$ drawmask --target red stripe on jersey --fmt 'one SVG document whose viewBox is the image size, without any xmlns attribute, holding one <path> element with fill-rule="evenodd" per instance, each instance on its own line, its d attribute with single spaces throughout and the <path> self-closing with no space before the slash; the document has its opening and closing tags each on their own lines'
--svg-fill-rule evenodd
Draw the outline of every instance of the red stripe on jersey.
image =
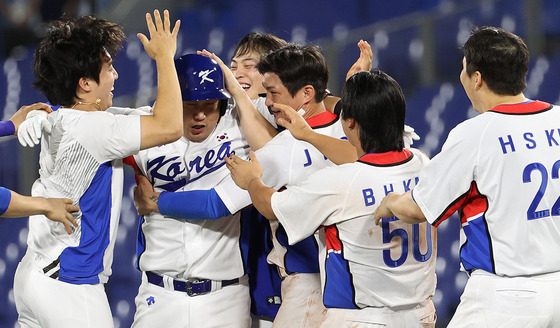
<svg viewBox="0 0 560 328">
<path fill-rule="evenodd" d="M 468 195 L 463 207 L 462 208 L 459 213 L 462 223 L 466 222 L 467 218 L 469 218 L 481 213 L 485 213 L 488 208 L 488 202 L 487 198 L 478 191 L 476 183 L 474 180 L 471 184 L 471 188 Z"/>
<path fill-rule="evenodd" d="M 306 121 L 312 128 L 328 124 L 336 120 L 338 116 L 333 113 L 326 111 L 322 113 L 314 116 L 310 118 L 306 119 Z"/>
<path fill-rule="evenodd" d="M 131 155 L 123 159 L 123 163 L 128 165 L 132 167 L 133 169 L 138 170 L 140 170 L 139 169 L 136 163 L 133 155 Z"/>
<path fill-rule="evenodd" d="M 550 109 L 551 105 L 548 103 L 540 101 L 530 101 L 525 103 L 513 104 L 509 104 L 499 105 L 491 109 L 490 111 L 501 113 L 510 114 L 527 114 L 536 113 L 545 110 Z"/>
<path fill-rule="evenodd" d="M 338 232 L 335 225 L 330 225 L 332 226 L 324 226 L 325 230 L 325 237 L 326 241 L 327 251 L 333 250 L 334 251 L 341 251 L 341 242 L 339 238 L 338 237 Z"/>
<path fill-rule="evenodd" d="M 410 151 L 406 149 L 401 150 L 403 151 L 393 151 L 381 153 L 368 153 L 360 157 L 359 161 L 372 164 L 379 165 L 383 165 L 394 164 L 402 162 L 408 159 L 412 155 Z"/>
<path fill-rule="evenodd" d="M 135 179 L 137 185 L 138 183 L 138 174 L 142 174 L 140 172 L 140 170 L 135 160 L 133 155 L 131 155 L 123 159 L 123 163 L 128 165 L 132 167 L 135 171 Z"/>
<path fill-rule="evenodd" d="M 479 213 L 486 212 L 488 205 L 487 198 L 478 191 L 477 186 L 474 180 L 471 184 L 469 191 L 461 196 L 448 207 L 434 222 L 433 226 L 436 227 L 442 222 L 449 218 L 457 211 L 459 211 L 459 214 L 462 224 L 466 222 L 467 218 L 471 217 Z"/>
</svg>

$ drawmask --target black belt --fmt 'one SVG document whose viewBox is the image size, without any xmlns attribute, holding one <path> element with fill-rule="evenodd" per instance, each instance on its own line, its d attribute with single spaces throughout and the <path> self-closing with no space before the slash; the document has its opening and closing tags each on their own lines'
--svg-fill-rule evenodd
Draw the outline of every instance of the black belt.
<svg viewBox="0 0 560 328">
<path fill-rule="evenodd" d="M 212 291 L 212 280 L 208 279 L 189 278 L 187 281 L 182 281 L 173 279 L 173 289 L 176 291 L 186 292 L 190 296 L 194 296 L 206 294 Z M 149 283 L 160 286 L 164 288 L 163 277 L 153 272 L 147 271 L 146 274 Z M 232 285 L 240 282 L 239 278 L 228 280 L 221 280 L 221 287 Z"/>
</svg>

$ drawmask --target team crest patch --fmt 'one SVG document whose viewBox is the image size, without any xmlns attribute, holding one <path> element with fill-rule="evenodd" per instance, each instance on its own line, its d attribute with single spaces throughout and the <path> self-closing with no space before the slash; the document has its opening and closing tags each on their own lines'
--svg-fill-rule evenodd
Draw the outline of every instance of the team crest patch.
<svg viewBox="0 0 560 328">
<path fill-rule="evenodd" d="M 228 133 L 223 133 L 225 134 L 219 135 L 216 137 L 218 141 L 224 141 L 229 139 L 229 138 L 227 134 Z"/>
<path fill-rule="evenodd" d="M 148 306 L 150 306 L 154 304 L 155 302 L 155 298 L 153 296 L 149 296 L 146 300 Z"/>
</svg>

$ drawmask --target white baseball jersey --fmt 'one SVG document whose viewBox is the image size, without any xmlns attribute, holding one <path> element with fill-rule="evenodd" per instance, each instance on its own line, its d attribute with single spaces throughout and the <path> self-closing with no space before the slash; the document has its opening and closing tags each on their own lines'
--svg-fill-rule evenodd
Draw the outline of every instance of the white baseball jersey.
<svg viewBox="0 0 560 328">
<path fill-rule="evenodd" d="M 153 271 L 173 277 L 184 279 L 195 277 L 216 280 L 224 280 L 238 278 L 244 274 L 241 250 L 239 245 L 240 227 L 239 219 L 240 213 L 214 220 L 195 220 L 175 219 L 155 212 L 145 216 L 141 223 L 138 250 L 138 264 L 141 271 Z M 141 171 L 153 184 L 156 191 L 170 191 L 203 190 L 212 188 L 230 175 L 223 159 L 233 153 L 242 158 L 248 158 L 249 147 L 243 136 L 239 125 L 237 110 L 230 105 L 224 116 L 222 116 L 213 132 L 203 142 L 192 142 L 183 137 L 179 140 L 169 144 L 141 151 L 135 158 L 137 164 Z"/>
<path fill-rule="evenodd" d="M 312 145 L 306 142 L 295 139 L 289 131 L 283 131 L 270 141 L 263 147 L 255 152 L 257 157 L 263 168 L 262 180 L 268 186 L 275 189 L 295 185 L 306 179 L 309 175 L 327 166 L 334 166 L 334 164 Z M 269 261 L 291 272 L 319 272 L 318 264 L 316 260 L 317 248 L 312 237 L 293 246 L 289 246 L 282 227 L 278 227 L 277 223 L 271 222 L 273 237 L 274 248 L 269 257 Z M 215 188 L 216 191 L 230 212 L 234 213 L 251 204 L 251 199 L 248 193 L 236 186 L 231 177 Z M 329 112 L 324 112 L 307 120 L 309 124 L 316 132 L 338 138 L 346 138 L 341 123 L 337 116 Z"/>
<path fill-rule="evenodd" d="M 381 226 L 375 224 L 373 217 L 376 208 L 386 194 L 392 191 L 405 192 L 413 188 L 424 165 L 428 162 L 428 158 L 415 148 L 399 152 L 371 153 L 362 156 L 357 162 L 324 169 L 315 173 L 297 186 L 288 187 L 286 191 L 274 193 L 271 200 L 272 209 L 287 233 L 290 244 L 296 243 L 320 230 L 317 235 L 323 292 L 323 301 L 326 307 L 353 309 L 369 307 L 390 307 L 413 306 L 424 301 L 434 293 L 436 284 L 435 263 L 437 248 L 434 228 L 426 223 L 411 225 L 394 218 L 383 219 Z"/>
<path fill-rule="evenodd" d="M 530 101 L 525 103 L 498 106 L 485 113 L 461 123 L 451 131 L 441 151 L 425 168 L 420 177 L 420 182 L 413 192 L 414 199 L 428 220 L 436 227 L 458 210 L 462 226 L 460 255 L 463 269 L 468 271 L 479 269 L 502 276 L 521 276 L 560 271 L 560 258 L 554 255 L 560 253 L 560 108 L 543 102 Z"/>
<path fill-rule="evenodd" d="M 68 198 L 80 206 L 80 211 L 76 218 L 80 226 L 68 236 L 62 224 L 52 221 L 41 215 L 30 216 L 29 223 L 28 248 L 40 259 L 42 265 L 49 266 L 45 273 L 62 281 L 75 284 L 92 284 L 106 282 L 110 274 L 116 233 L 121 207 L 123 188 L 123 179 L 122 158 L 137 152 L 140 148 L 140 116 L 114 115 L 107 112 L 89 112 L 63 108 L 47 116 L 53 126 L 51 134 L 43 136 L 40 157 L 40 178 L 36 180 L 32 188 L 32 196 Z"/>
</svg>

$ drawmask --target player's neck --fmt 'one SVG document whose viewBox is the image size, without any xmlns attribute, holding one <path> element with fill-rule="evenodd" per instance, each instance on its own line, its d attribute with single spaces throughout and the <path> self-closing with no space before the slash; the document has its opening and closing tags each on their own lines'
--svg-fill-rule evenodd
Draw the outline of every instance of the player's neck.
<svg viewBox="0 0 560 328">
<path fill-rule="evenodd" d="M 529 99 L 526 98 L 523 93 L 516 95 L 509 95 L 503 96 L 491 93 L 485 97 L 482 102 L 482 106 L 483 112 L 490 110 L 495 107 L 501 105 L 516 104 L 528 101 Z"/>
<path fill-rule="evenodd" d="M 326 111 L 325 105 L 324 104 L 322 100 L 321 102 L 317 103 L 310 103 L 304 108 L 305 112 L 303 115 L 303 119 L 308 119 L 315 116 L 320 114 Z"/>
</svg>

